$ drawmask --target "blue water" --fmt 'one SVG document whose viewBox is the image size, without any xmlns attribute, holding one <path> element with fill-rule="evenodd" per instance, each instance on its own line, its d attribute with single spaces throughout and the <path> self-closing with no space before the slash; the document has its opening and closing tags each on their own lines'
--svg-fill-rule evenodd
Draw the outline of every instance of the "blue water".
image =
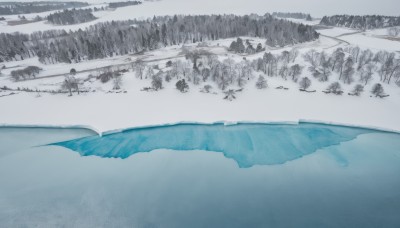
<svg viewBox="0 0 400 228">
<path fill-rule="evenodd" d="M 227 125 L 219 124 L 206 125 L 198 124 L 183 124 L 168 126 L 133 129 L 103 136 L 93 136 L 51 144 L 64 147 L 78 152 L 85 157 L 92 155 L 109 158 L 120 158 L 124 159 L 139 152 L 149 152 L 158 149 L 167 149 L 184 151 L 193 150 L 203 150 L 223 153 L 225 157 L 234 159 L 240 167 L 246 168 L 256 165 L 270 165 L 281 164 L 310 154 L 320 149 L 355 139 L 359 135 L 373 132 L 372 130 L 330 125 L 303 123 L 296 125 L 279 124 L 275 125 L 267 124 L 247 124 Z"/>
<path fill-rule="evenodd" d="M 129 130 L 100 137 L 89 131 L 80 129 L 70 129 L 0 128 L 0 227 L 66 227 L 103 228 L 116 227 L 177 228 L 264 227 L 283 228 L 312 227 L 353 228 L 400 227 L 400 134 L 396 134 L 357 128 L 304 123 L 297 125 L 244 124 L 225 126 L 221 124 L 209 125 L 181 125 Z"/>
</svg>

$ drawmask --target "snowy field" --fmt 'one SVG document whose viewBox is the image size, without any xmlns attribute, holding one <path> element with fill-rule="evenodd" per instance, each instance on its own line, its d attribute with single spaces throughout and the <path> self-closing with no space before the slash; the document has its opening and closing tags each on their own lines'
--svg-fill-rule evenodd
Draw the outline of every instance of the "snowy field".
<svg viewBox="0 0 400 228">
<path fill-rule="evenodd" d="M 347 96 L 355 85 L 343 85 L 344 95 L 338 96 L 321 93 L 329 84 L 313 80 L 312 88 L 317 93 L 301 93 L 297 83 L 276 77 L 267 77 L 269 88 L 265 90 L 255 90 L 255 79 L 246 85 L 235 101 L 231 102 L 222 99 L 225 95 L 219 90 L 215 90 L 213 95 L 199 92 L 204 85 L 192 86 L 188 93 L 182 94 L 175 89 L 176 80 L 164 84 L 165 89 L 157 92 L 142 92 L 141 88 L 150 86 L 150 80 L 139 80 L 131 70 L 122 75 L 123 84 L 120 92 L 112 91 L 112 82 L 103 84 L 93 79 L 85 81 L 83 87 L 91 92 L 77 96 L 55 95 L 44 93 L 33 93 L 18 92 L 10 95 L 9 91 L 0 90 L 0 124 L 11 125 L 88 125 L 101 132 L 124 128 L 182 122 L 202 122 L 209 123 L 219 121 L 236 122 L 240 121 L 263 122 L 312 120 L 350 125 L 359 125 L 396 131 L 400 131 L 400 121 L 398 117 L 400 109 L 400 88 L 394 84 L 384 86 L 389 97 L 382 99 L 371 97 L 370 91 L 373 84 L 380 81 L 376 78 L 366 86 L 365 91 L 360 97 Z M 172 46 L 138 55 L 128 55 L 70 64 L 63 63 L 44 65 L 35 58 L 5 63 L 6 67 L 0 76 L 0 87 L 40 89 L 59 89 L 66 75 L 72 67 L 78 71 L 77 78 L 84 80 L 91 74 L 100 73 L 95 69 L 116 65 L 126 66 L 139 59 L 151 65 L 156 65 L 163 70 L 167 61 L 184 60 L 181 46 Z M 176 7 L 175 0 L 166 0 L 151 2 L 146 1 L 143 5 L 118 8 L 114 11 L 101 11 L 93 13 L 98 19 L 89 23 L 67 26 L 55 26 L 41 22 L 15 26 L 7 26 L 2 22 L 0 32 L 21 32 L 28 33 L 38 30 L 58 29 L 75 30 L 103 21 L 149 18 L 155 15 L 219 13 L 233 13 L 240 14 L 265 12 L 263 7 L 256 7 L 257 0 L 243 2 L 237 1 L 227 7 L 226 1 L 216 1 L 211 8 L 202 2 L 184 1 L 181 7 Z M 266 47 L 266 51 L 278 54 L 285 50 L 298 49 L 300 53 L 298 62 L 304 65 L 301 55 L 312 49 L 332 53 L 336 48 L 357 45 L 364 49 L 368 48 L 375 52 L 382 50 L 400 52 L 400 42 L 382 38 L 383 30 L 362 32 L 343 28 L 331 28 L 317 31 L 323 35 L 317 41 L 280 48 Z M 220 60 L 231 58 L 236 61 L 240 61 L 244 58 L 251 60 L 262 57 L 263 53 L 248 55 L 239 55 L 226 51 L 233 39 L 209 42 L 207 48 L 203 48 L 217 55 Z M 11 70 L 20 69 L 30 65 L 40 66 L 43 70 L 36 80 L 13 82 L 10 76 Z M 313 77 L 308 70 L 304 69 L 301 77 Z M 250 38 L 254 44 L 266 42 L 262 39 Z M 338 75 L 334 74 L 330 81 L 338 80 Z M 274 89 L 280 86 L 288 87 L 288 90 Z M 307 23 L 302 20 L 290 19 L 295 22 Z M 307 24 L 318 24 L 317 19 Z M 193 49 L 197 44 L 187 46 Z M 50 12 L 39 14 L 45 16 Z M 36 13 L 28 16 L 35 17 Z"/>
</svg>

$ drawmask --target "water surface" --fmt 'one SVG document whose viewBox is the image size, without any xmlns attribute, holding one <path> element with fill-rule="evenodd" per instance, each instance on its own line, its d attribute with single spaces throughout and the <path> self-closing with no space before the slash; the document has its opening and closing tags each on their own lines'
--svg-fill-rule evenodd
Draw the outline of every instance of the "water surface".
<svg viewBox="0 0 400 228">
<path fill-rule="evenodd" d="M 0 149 L 0 162 L 0 227 L 312 227 L 400 227 L 400 135 L 361 129 L 322 125 L 267 125 L 209 126 L 205 129 L 190 132 L 191 125 L 177 126 L 169 128 L 135 130 L 99 138 L 92 133 L 67 130 L 41 130 L 40 134 L 35 131 L 24 129 L 0 129 Z M 55 145 L 40 146 L 59 142 L 67 142 L 81 150 L 76 153 L 67 147 Z M 113 148 L 111 153 L 87 147 L 98 143 Z M 134 139 L 139 145 L 127 153 L 128 139 Z M 113 143 L 119 140 L 123 142 L 119 150 Z M 169 144 L 170 149 L 156 149 Z M 139 153 L 153 150 L 149 153 Z"/>
</svg>

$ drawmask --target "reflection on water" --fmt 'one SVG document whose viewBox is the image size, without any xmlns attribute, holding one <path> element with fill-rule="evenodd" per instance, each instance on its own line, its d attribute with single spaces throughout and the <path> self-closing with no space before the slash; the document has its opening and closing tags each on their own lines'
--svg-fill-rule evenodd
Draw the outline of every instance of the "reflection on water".
<svg viewBox="0 0 400 228">
<path fill-rule="evenodd" d="M 400 227 L 400 135 L 368 131 L 368 134 L 361 133 L 353 140 L 345 140 L 340 144 L 326 147 L 308 155 L 279 165 L 256 165 L 247 169 L 240 168 L 235 159 L 227 159 L 224 154 L 201 150 L 179 151 L 160 149 L 151 153 L 137 153 L 124 159 L 103 158 L 98 156 L 82 157 L 68 149 L 56 146 L 24 147 L 10 151 L 0 150 L 0 227 Z M 67 136 L 58 136 L 55 141 L 70 140 L 75 137 Z M 22 130 L 20 133 L 26 138 L 34 137 L 35 132 L 28 133 Z M 10 139 L 1 141 L 1 146 L 14 141 Z M 51 143 L 43 139 L 38 145 Z M 63 133 L 50 132 L 48 137 Z M 16 139 L 21 139 L 17 132 L 13 132 Z M 0 135 L 5 135 L 5 130 L 0 128 Z M 75 135 L 82 138 L 87 135 Z"/>
</svg>

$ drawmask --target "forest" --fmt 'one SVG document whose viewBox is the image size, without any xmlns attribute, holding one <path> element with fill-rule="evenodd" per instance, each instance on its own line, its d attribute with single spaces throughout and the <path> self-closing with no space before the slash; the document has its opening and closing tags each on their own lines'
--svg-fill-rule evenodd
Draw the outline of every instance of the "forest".
<svg viewBox="0 0 400 228">
<path fill-rule="evenodd" d="M 332 26 L 344 27 L 363 30 L 370 29 L 385 28 L 387 27 L 400 26 L 400 17 L 385 16 L 377 15 L 356 16 L 352 15 L 336 15 L 332 16 L 324 16 L 320 23 L 321 25 Z"/>
<path fill-rule="evenodd" d="M 81 7 L 88 6 L 89 4 L 85 2 L 81 2 L 71 1 L 65 2 L 43 1 L 40 1 L 36 2 L 0 2 L 0 15 L 12 15 L 19 14 L 38 13 L 55 10 L 61 10 L 71 8 L 77 8 Z"/>
<path fill-rule="evenodd" d="M 134 5 L 138 5 L 143 3 L 139 1 L 126 1 L 124 2 L 113 2 L 109 3 L 109 8 L 116 8 L 129 6 Z"/>
<path fill-rule="evenodd" d="M 310 14 L 301 13 L 297 13 L 281 12 L 273 12 L 273 16 L 281 18 L 287 18 L 302 19 L 306 19 L 308 21 L 312 21 L 312 18 Z"/>
<path fill-rule="evenodd" d="M 58 25 L 68 25 L 82 23 L 94 20 L 96 18 L 92 13 L 93 9 L 74 9 L 70 10 L 62 10 L 64 11 L 54 13 L 47 16 L 47 19 L 50 23 Z"/>
<path fill-rule="evenodd" d="M 150 20 L 137 20 L 104 22 L 93 25 L 84 30 L 70 31 L 57 30 L 33 33 L 29 35 L 17 33 L 11 34 L 0 33 L 0 62 L 18 60 L 38 56 L 41 63 L 49 64 L 60 62 L 70 63 L 93 59 L 99 59 L 117 55 L 122 55 L 156 49 L 167 46 L 244 36 L 265 38 L 267 46 L 278 47 L 316 40 L 320 35 L 310 26 L 291 22 L 284 20 L 278 19 L 268 14 L 264 16 L 237 16 L 233 15 L 173 16 L 155 17 Z"/>
</svg>

